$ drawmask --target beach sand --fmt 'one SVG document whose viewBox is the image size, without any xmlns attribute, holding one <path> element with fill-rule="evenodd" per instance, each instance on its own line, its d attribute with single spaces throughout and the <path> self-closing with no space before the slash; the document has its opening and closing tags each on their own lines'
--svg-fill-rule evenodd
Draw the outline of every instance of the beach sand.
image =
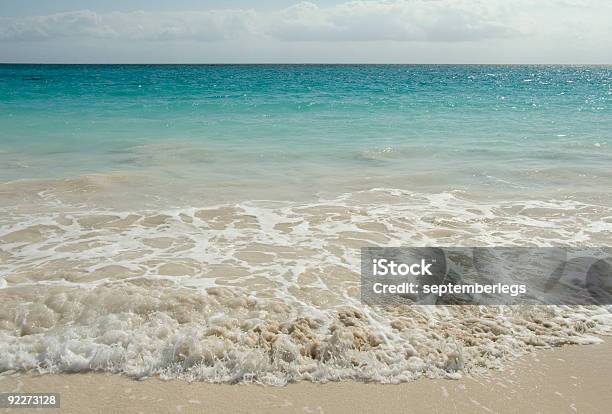
<svg viewBox="0 0 612 414">
<path fill-rule="evenodd" d="M 397 385 L 351 382 L 318 384 L 303 382 L 282 387 L 216 384 L 198 382 L 164 381 L 154 378 L 138 381 L 118 375 L 96 373 L 48 375 L 6 373 L 0 376 L 0 391 L 41 392 L 61 392 L 61 410 L 53 409 L 37 410 L 46 413 L 216 413 L 364 413 L 368 412 L 407 413 L 607 413 L 612 405 L 610 386 L 612 367 L 612 342 L 608 340 L 602 344 L 566 347 L 535 351 L 508 365 L 504 371 L 490 371 L 485 376 L 455 380 L 438 380 L 424 379 Z M 13 410 L 5 409 L 1 411 L 25 413 L 32 410 Z"/>
</svg>

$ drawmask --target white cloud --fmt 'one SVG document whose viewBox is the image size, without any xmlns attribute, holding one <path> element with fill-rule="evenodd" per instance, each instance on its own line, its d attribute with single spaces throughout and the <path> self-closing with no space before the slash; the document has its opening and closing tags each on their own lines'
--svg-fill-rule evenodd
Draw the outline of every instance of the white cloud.
<svg viewBox="0 0 612 414">
<path fill-rule="evenodd" d="M 302 2 L 281 9 L 228 9 L 163 12 L 159 11 L 99 12 L 84 10 L 38 16 L 0 18 L 0 61 L 151 62 L 415 62 L 570 62 L 579 63 L 609 62 L 612 55 L 612 0 L 365 0 L 345 2 L 321 7 L 311 2 Z"/>
<path fill-rule="evenodd" d="M 217 10 L 202 12 L 188 12 L 158 13 L 141 11 L 129 12 L 115 12 L 103 14 L 85 10 L 61 13 L 45 16 L 35 16 L 12 20 L 4 19 L 0 24 L 0 38 L 6 40 L 40 40 L 60 38 L 79 38 L 84 37 L 135 40 L 170 40 L 174 39 L 219 40 L 251 33 L 251 23 L 256 19 L 255 12 L 240 10 Z"/>
<path fill-rule="evenodd" d="M 353 1 L 326 8 L 319 7 L 311 3 L 305 2 L 281 11 L 269 26 L 267 31 L 274 37 L 285 40 L 318 41 L 377 41 L 384 40 L 407 41 L 459 41 L 501 37 L 519 34 L 513 28 L 501 21 L 498 13 L 493 13 L 481 4 L 473 1 L 426 1 Z"/>
<path fill-rule="evenodd" d="M 503 20 L 503 9 L 489 7 L 487 2 L 468 0 L 372 0 L 368 1 L 351 1 L 328 7 L 321 7 L 309 2 L 303 2 L 281 10 L 263 11 L 249 10 L 216 10 L 189 12 L 126 12 L 98 13 L 86 10 L 14 19 L 4 19 L 0 21 L 0 40 L 38 40 L 77 37 L 110 38 L 137 40 L 190 39 L 199 40 L 220 40 L 254 36 L 289 41 L 459 41 L 503 37 L 519 34 L 517 30 Z"/>
</svg>

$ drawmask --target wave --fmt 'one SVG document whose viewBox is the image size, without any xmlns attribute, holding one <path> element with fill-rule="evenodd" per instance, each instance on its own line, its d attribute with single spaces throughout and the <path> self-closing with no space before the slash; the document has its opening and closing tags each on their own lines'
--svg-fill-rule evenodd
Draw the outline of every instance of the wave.
<svg viewBox="0 0 612 414">
<path fill-rule="evenodd" d="M 0 273 L 4 282 L 0 294 L 0 371 L 34 369 L 43 372 L 77 372 L 93 370 L 117 372 L 140 378 L 151 376 L 220 382 L 254 382 L 277 385 L 300 380 L 323 381 L 354 379 L 391 383 L 422 377 L 452 377 L 500 367 L 534 347 L 600 342 L 595 334 L 612 334 L 609 307 L 559 306 L 486 307 L 470 306 L 367 306 L 359 303 L 359 247 L 368 246 L 436 245 L 459 246 L 598 245 L 612 228 L 610 209 L 569 200 L 488 202 L 470 200 L 459 193 L 422 194 L 392 189 L 373 189 L 310 203 L 254 201 L 213 207 L 127 211 L 76 209 L 36 214 L 13 213 L 0 219 Z"/>
</svg>

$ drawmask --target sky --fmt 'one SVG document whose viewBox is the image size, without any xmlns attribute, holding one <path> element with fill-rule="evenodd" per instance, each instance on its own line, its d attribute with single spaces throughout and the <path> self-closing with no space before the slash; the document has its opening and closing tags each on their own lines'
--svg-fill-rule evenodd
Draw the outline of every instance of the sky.
<svg viewBox="0 0 612 414">
<path fill-rule="evenodd" d="M 577 63 L 612 64 L 612 0 L 328 0 L 324 1 L 274 0 L 247 1 L 243 0 L 208 1 L 182 0 L 165 1 L 159 0 L 0 0 L 0 62 L 69 63 Z"/>
</svg>

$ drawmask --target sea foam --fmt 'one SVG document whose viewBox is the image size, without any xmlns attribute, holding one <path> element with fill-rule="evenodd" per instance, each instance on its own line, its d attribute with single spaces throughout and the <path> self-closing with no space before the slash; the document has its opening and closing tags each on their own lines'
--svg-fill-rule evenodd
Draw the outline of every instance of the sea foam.
<svg viewBox="0 0 612 414">
<path fill-rule="evenodd" d="M 491 204 L 471 201 L 457 192 L 424 194 L 392 189 L 375 189 L 307 203 L 254 201 L 213 207 L 126 211 L 80 209 L 71 205 L 54 213 L 4 215 L 0 222 L 2 288 L 0 292 L 0 371 L 34 369 L 43 372 L 79 372 L 92 370 L 118 372 L 139 378 L 151 376 L 220 382 L 254 382 L 278 385 L 297 380 L 325 381 L 353 379 L 391 383 L 423 377 L 455 377 L 500 367 L 533 348 L 599 342 L 598 334 L 609 334 L 612 324 L 609 308 L 576 306 L 365 306 L 359 300 L 359 248 L 366 246 L 441 245 L 453 246 L 597 245 L 611 229 L 609 209 L 573 201 L 511 201 Z"/>
</svg>

